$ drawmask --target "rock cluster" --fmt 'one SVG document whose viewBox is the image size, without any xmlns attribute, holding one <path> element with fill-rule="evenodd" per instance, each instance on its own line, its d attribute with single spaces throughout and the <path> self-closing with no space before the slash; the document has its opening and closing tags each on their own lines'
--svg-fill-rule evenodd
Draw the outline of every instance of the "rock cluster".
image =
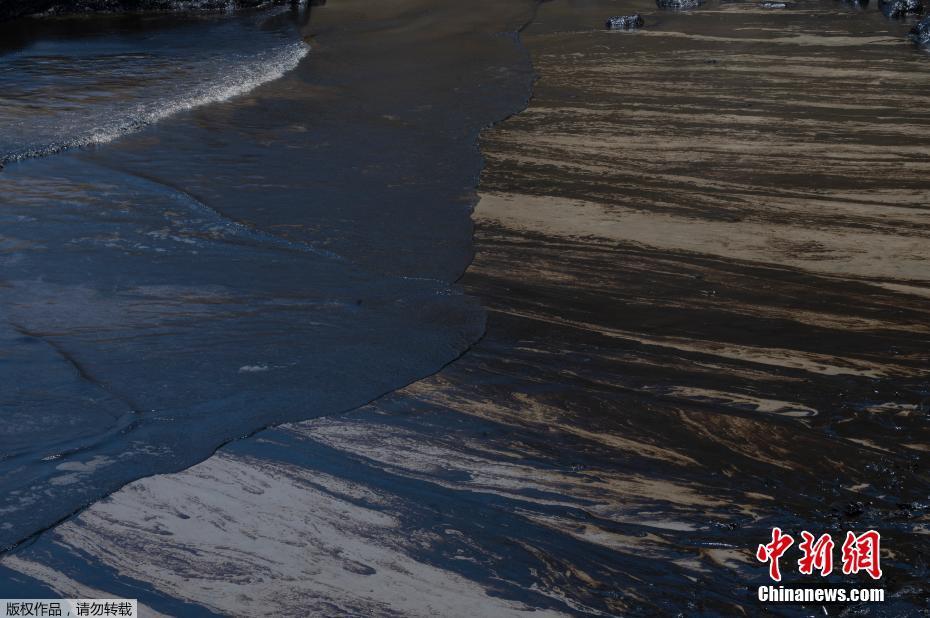
<svg viewBox="0 0 930 618">
<path fill-rule="evenodd" d="M 621 16 L 616 16 L 608 18 L 606 22 L 606 27 L 610 29 L 629 30 L 641 28 L 644 24 L 643 18 L 638 14 L 631 14 L 633 15 Z"/>
<path fill-rule="evenodd" d="M 900 18 L 909 15 L 914 15 L 923 13 L 924 9 L 922 0 L 879 0 L 879 8 L 888 18 Z"/>
<path fill-rule="evenodd" d="M 285 0 L 0 0 L 0 21 L 36 15 L 56 15 L 94 13 L 146 12 L 219 11 L 262 6 L 281 3 Z"/>
<path fill-rule="evenodd" d="M 695 8 L 703 4 L 705 0 L 656 0 L 657 7 L 661 9 L 688 9 Z"/>
<path fill-rule="evenodd" d="M 930 48 L 930 17 L 926 17 L 911 29 L 909 36 L 912 41 L 919 46 Z"/>
</svg>

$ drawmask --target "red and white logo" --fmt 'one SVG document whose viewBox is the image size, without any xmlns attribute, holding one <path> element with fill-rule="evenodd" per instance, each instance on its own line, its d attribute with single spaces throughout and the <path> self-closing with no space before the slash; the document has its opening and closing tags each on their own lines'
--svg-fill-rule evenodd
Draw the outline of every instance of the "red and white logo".
<svg viewBox="0 0 930 618">
<path fill-rule="evenodd" d="M 869 530 L 861 534 L 848 531 L 841 549 L 842 569 L 843 574 L 850 575 L 864 571 L 873 579 L 879 579 L 883 576 L 880 564 L 880 533 L 874 530 Z M 801 531 L 802 541 L 797 545 L 803 556 L 797 560 L 799 571 L 802 575 L 812 575 L 816 569 L 821 576 L 828 576 L 833 570 L 833 553 L 835 544 L 830 534 L 825 533 L 818 537 L 807 531 Z M 772 531 L 770 543 L 758 545 L 756 557 L 760 562 L 768 563 L 770 578 L 777 582 L 782 580 L 779 559 L 794 545 L 795 539 L 790 535 L 784 533 L 776 526 Z"/>
</svg>

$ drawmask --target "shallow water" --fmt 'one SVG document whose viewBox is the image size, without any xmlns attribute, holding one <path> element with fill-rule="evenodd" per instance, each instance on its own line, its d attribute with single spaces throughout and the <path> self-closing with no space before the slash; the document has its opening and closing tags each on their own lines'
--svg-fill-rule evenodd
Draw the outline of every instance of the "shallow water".
<svg viewBox="0 0 930 618">
<path fill-rule="evenodd" d="M 379 27 L 377 11 L 364 20 L 354 5 L 334 14 L 350 32 L 307 56 L 308 15 L 287 11 L 229 17 L 156 20 L 147 28 L 131 20 L 75 20 L 65 36 L 46 34 L 0 57 L 5 104 L 0 115 L 1 150 L 10 162 L 0 176 L 0 334 L 4 341 L 0 370 L 0 514 L 0 547 L 12 545 L 134 478 L 186 467 L 208 456 L 218 445 L 273 423 L 318 416 L 354 407 L 430 373 L 458 356 L 483 332 L 484 312 L 452 285 L 470 260 L 472 194 L 481 162 L 474 144 L 479 128 L 518 109 L 528 89 L 527 57 L 507 28 L 516 29 L 529 3 L 517 3 L 496 28 L 460 34 L 447 49 L 458 64 L 454 75 L 409 53 L 409 64 L 386 63 L 375 73 L 352 66 L 362 37 Z M 381 37 L 386 50 L 411 43 L 403 37 Z M 424 17 L 442 23 L 441 4 Z M 434 88 L 449 79 L 456 91 Z"/>
<path fill-rule="evenodd" d="M 928 57 L 902 38 L 908 24 L 885 21 L 874 6 L 862 11 L 832 0 L 799 3 L 789 11 L 764 11 L 754 2 L 709 4 L 694 12 L 658 11 L 646 0 L 621 7 L 611 0 L 547 2 L 523 35 L 539 76 L 529 108 L 482 135 L 487 161 L 476 219 L 476 259 L 461 283 L 490 310 L 487 337 L 443 371 L 351 413 L 281 426 L 230 444 L 196 467 L 135 482 L 2 559 L 0 590 L 110 591 L 171 614 L 384 615 L 760 615 L 914 615 L 926 607 L 928 350 L 927 135 Z M 439 43 L 451 21 L 426 5 L 372 25 L 355 19 L 340 7 L 365 5 L 365 0 L 343 0 L 326 8 L 343 16 L 315 23 L 314 71 L 326 71 L 319 94 L 348 84 L 391 107 L 416 80 L 389 69 L 424 56 L 449 69 L 424 81 L 451 87 L 431 98 L 453 114 L 485 99 L 456 100 L 460 63 L 489 39 L 458 37 L 448 48 Z M 775 525 L 794 531 L 881 530 L 887 601 L 881 606 L 762 606 L 754 586 L 771 581 L 754 552 Z M 786 583 L 868 584 L 871 578 L 799 576 L 794 550 L 782 560 Z M 606 14 L 639 9 L 648 27 L 639 33 L 608 32 L 601 27 Z M 457 20 L 500 14 L 502 2 L 458 5 Z M 316 109 L 330 126 L 355 129 L 335 105 Z M 412 36 L 409 54 L 398 43 L 376 58 L 372 46 Z M 391 246 L 372 242 L 369 264 Z M 490 62 L 485 73 L 508 73 Z"/>
<path fill-rule="evenodd" d="M 165 27 L 155 27 L 143 33 L 128 31 L 117 22 L 109 34 L 99 36 L 41 38 L 0 58 L 0 162 L 50 154 L 69 148 L 107 142 L 185 110 L 240 95 L 293 69 L 308 52 L 308 47 L 299 37 L 292 23 L 283 22 L 267 28 L 268 16 L 236 19 L 206 18 Z"/>
</svg>

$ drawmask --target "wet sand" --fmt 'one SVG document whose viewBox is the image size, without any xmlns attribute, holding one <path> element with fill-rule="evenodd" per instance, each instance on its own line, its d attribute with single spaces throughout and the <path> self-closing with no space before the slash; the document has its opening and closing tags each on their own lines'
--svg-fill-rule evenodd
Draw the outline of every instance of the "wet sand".
<svg viewBox="0 0 930 618">
<path fill-rule="evenodd" d="M 487 333 L 466 355 L 439 373 L 355 411 L 266 430 L 181 473 L 138 480 L 1 560 L 10 578 L 67 595 L 133 596 L 162 613 L 413 615 L 634 615 L 837 615 L 848 607 L 760 607 L 753 587 L 769 580 L 752 553 L 774 526 L 842 535 L 848 530 L 880 529 L 888 600 L 869 615 L 912 615 L 926 604 L 930 380 L 928 198 L 930 138 L 925 135 L 930 58 L 913 50 L 885 20 L 831 3 L 806 3 L 777 14 L 746 4 L 713 4 L 689 14 L 660 13 L 645 3 L 632 3 L 646 16 L 647 30 L 631 34 L 599 30 L 612 2 L 547 2 L 522 37 L 539 77 L 529 109 L 485 132 L 480 145 L 487 161 L 476 212 L 475 259 L 460 283 L 489 309 Z M 792 564 L 785 582 L 802 582 Z"/>
</svg>

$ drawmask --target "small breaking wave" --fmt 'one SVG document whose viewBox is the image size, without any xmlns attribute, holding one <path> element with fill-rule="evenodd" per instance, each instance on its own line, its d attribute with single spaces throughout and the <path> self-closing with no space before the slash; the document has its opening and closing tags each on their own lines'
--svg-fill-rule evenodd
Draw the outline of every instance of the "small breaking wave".
<svg viewBox="0 0 930 618">
<path fill-rule="evenodd" d="M 16 120 L 0 117 L 0 129 L 8 134 L 7 140 L 0 138 L 0 164 L 51 155 L 64 151 L 109 142 L 127 134 L 139 131 L 172 115 L 243 95 L 262 85 L 280 78 L 295 68 L 309 52 L 309 47 L 301 41 L 279 42 L 269 49 L 252 51 L 225 59 L 214 53 L 199 59 L 195 65 L 176 69 L 170 66 L 170 58 L 161 57 L 155 68 L 142 61 L 137 75 L 127 78 L 141 85 L 124 100 L 111 101 L 102 96 L 69 93 L 57 110 L 54 105 L 31 117 L 22 111 L 36 108 L 32 95 L 42 93 L 34 91 L 19 92 L 18 96 L 0 95 L 0 102 L 12 101 L 21 106 Z M 99 90 L 99 78 L 94 82 L 77 86 L 88 92 Z M 121 75 L 115 81 L 128 75 L 132 67 L 120 66 Z M 121 56 L 130 65 L 146 54 L 136 54 L 134 59 Z M 102 105 L 87 104 L 86 99 L 105 99 Z M 93 63 L 84 63 L 83 71 L 94 71 Z M 65 81 L 75 71 L 62 71 Z M 181 74 L 181 80 L 173 81 L 177 73 Z M 133 88 L 120 84 L 123 90 Z M 59 76 L 51 75 L 52 82 Z"/>
</svg>

